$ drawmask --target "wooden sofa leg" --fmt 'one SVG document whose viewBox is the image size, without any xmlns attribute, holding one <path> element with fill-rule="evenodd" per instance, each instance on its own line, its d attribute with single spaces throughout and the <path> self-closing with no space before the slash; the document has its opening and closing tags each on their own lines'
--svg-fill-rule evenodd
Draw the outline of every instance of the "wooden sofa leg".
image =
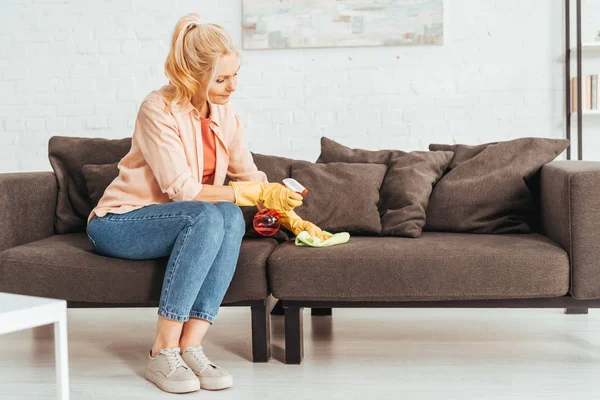
<svg viewBox="0 0 600 400">
<path fill-rule="evenodd" d="M 304 352 L 303 339 L 303 307 L 291 307 L 285 309 L 285 364 L 301 364 L 303 359 Z"/>
<path fill-rule="evenodd" d="M 588 314 L 588 308 L 578 307 L 570 307 L 564 309 L 564 313 L 569 315 L 582 314 Z"/>
<path fill-rule="evenodd" d="M 283 316 L 285 311 L 280 300 L 279 299 L 271 311 L 271 315 L 279 316 Z"/>
<path fill-rule="evenodd" d="M 332 316 L 332 308 L 312 308 L 311 311 L 311 315 L 314 316 Z"/>
<path fill-rule="evenodd" d="M 269 362 L 271 355 L 270 324 L 271 326 L 270 314 L 267 310 L 267 305 L 263 305 L 259 306 L 251 306 L 252 342 L 252 346 L 253 362 Z"/>
</svg>

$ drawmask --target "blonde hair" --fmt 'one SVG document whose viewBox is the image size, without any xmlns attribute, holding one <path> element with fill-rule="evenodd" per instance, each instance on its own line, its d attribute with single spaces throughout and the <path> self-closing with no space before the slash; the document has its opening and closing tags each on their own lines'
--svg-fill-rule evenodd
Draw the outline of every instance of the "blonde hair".
<svg viewBox="0 0 600 400">
<path fill-rule="evenodd" d="M 202 87 L 201 78 L 209 76 L 206 92 L 206 97 L 208 101 L 208 91 L 215 78 L 222 57 L 235 51 L 239 59 L 239 54 L 231 38 L 222 26 L 215 24 L 204 24 L 200 22 L 199 14 L 191 13 L 181 18 L 177 23 L 174 29 L 171 42 L 170 50 L 165 63 L 165 73 L 173 87 L 173 92 L 168 95 L 170 101 L 177 103 L 190 100 L 194 94 Z"/>
</svg>

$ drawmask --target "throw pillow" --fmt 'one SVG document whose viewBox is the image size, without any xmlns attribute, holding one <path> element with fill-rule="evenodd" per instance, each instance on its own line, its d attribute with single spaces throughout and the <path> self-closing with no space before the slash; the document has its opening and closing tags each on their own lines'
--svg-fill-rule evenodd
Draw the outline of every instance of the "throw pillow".
<svg viewBox="0 0 600 400">
<path fill-rule="evenodd" d="M 327 163 L 338 162 L 383 164 L 387 166 L 387 173 L 381 186 L 380 193 L 380 200 L 378 204 L 382 227 L 381 235 L 401 236 L 415 238 L 420 237 L 425 223 L 427 206 L 432 189 L 445 172 L 452 158 L 453 153 L 449 151 L 423 151 L 405 152 L 398 150 L 379 150 L 375 151 L 349 148 L 325 137 L 321 137 L 321 153 L 316 163 Z"/>
<path fill-rule="evenodd" d="M 82 166 L 89 164 L 108 164 L 120 161 L 127 153 L 131 146 L 131 138 L 113 140 L 100 138 L 91 138 L 54 136 L 49 139 L 49 160 L 57 178 L 58 188 L 55 227 L 58 234 L 85 232 L 87 218 L 93 207 L 83 173 Z"/>
<path fill-rule="evenodd" d="M 362 234 L 379 234 L 381 230 L 381 225 L 378 209 L 379 191 L 385 175 L 387 167 L 381 164 L 349 163 L 341 163 L 318 164 L 302 161 L 292 164 L 291 176 L 308 189 L 308 193 L 304 196 L 303 205 L 293 210 L 303 219 L 311 222 L 323 229 L 332 233 L 343 232 Z"/>
<path fill-rule="evenodd" d="M 106 189 L 111 182 L 118 177 L 119 171 L 117 162 L 111 164 L 91 165 L 84 165 L 82 169 L 88 190 L 88 194 L 91 200 L 92 208 L 95 208 L 102 197 Z"/>
<path fill-rule="evenodd" d="M 455 155 L 450 165 L 451 170 L 440 180 L 433 190 L 427 210 L 427 222 L 425 229 L 431 231 L 445 231 L 496 234 L 505 233 L 528 233 L 532 231 L 531 224 L 535 222 L 536 212 L 528 184 L 543 165 L 553 160 L 569 146 L 570 141 L 562 139 L 532 138 L 523 138 L 509 141 L 489 143 L 476 146 L 431 144 L 428 148 L 435 151 L 442 150 L 453 151 Z"/>
</svg>

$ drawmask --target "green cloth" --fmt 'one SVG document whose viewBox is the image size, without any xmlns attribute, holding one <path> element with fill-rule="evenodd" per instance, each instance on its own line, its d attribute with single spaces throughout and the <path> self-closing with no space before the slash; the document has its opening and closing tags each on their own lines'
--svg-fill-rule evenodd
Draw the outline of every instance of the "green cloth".
<svg viewBox="0 0 600 400">
<path fill-rule="evenodd" d="M 307 231 L 303 231 L 298 235 L 296 236 L 295 243 L 298 246 L 325 247 L 327 247 L 339 244 L 343 244 L 348 242 L 350 238 L 350 234 L 346 232 L 336 233 L 330 238 L 322 242 L 321 239 L 315 236 L 310 236 Z M 330 232 L 324 231 L 322 231 L 328 233 Z"/>
</svg>

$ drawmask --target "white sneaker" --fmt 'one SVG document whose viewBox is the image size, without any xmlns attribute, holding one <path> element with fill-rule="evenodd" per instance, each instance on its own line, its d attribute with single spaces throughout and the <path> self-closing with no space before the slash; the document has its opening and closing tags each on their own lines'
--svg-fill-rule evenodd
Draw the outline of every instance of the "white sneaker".
<svg viewBox="0 0 600 400">
<path fill-rule="evenodd" d="M 172 393 L 183 393 L 197 391 L 200 389 L 200 384 L 198 379 L 191 369 L 183 360 L 180 354 L 180 348 L 164 348 L 155 357 L 151 357 L 151 351 L 149 352 L 145 372 L 145 377 L 164 391 Z"/>
<path fill-rule="evenodd" d="M 207 390 L 219 390 L 232 387 L 233 383 L 232 377 L 227 371 L 211 362 L 204 353 L 202 345 L 197 347 L 187 347 L 182 354 L 182 358 L 198 377 L 200 382 L 200 388 Z"/>
</svg>

